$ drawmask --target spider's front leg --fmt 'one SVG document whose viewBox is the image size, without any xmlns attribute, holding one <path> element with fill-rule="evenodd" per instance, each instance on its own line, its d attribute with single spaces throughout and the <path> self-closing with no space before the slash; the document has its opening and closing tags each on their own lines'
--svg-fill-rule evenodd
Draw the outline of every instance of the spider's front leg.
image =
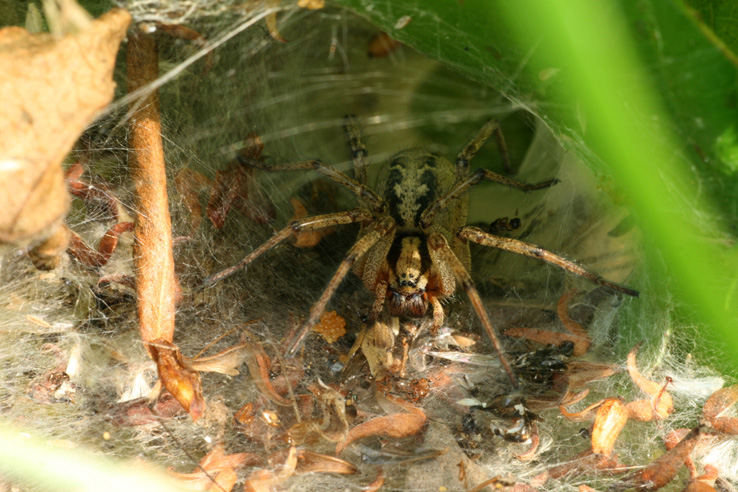
<svg viewBox="0 0 738 492">
<path fill-rule="evenodd" d="M 457 234 L 459 238 L 485 246 L 492 247 L 541 260 L 570 272 L 587 279 L 594 283 L 634 297 L 638 297 L 639 292 L 631 288 L 607 280 L 595 273 L 591 272 L 574 262 L 534 244 L 511 238 L 493 235 L 473 226 L 465 226 Z"/>
<path fill-rule="evenodd" d="M 428 236 L 427 243 L 429 253 L 433 262 L 439 270 L 449 271 L 466 292 L 471 302 L 473 307 L 498 355 L 499 359 L 513 386 L 518 387 L 517 378 L 508 360 L 504 350 L 496 334 L 479 294 L 469 273 L 449 245 L 445 237 L 439 233 L 433 233 Z M 436 307 L 434 304 L 434 320 Z M 439 302 L 438 309 L 442 309 Z"/>
<path fill-rule="evenodd" d="M 292 222 L 282 229 L 235 265 L 210 276 L 204 282 L 205 286 L 213 284 L 231 275 L 249 264 L 264 253 L 275 247 L 287 238 L 300 232 L 315 231 L 341 225 L 367 221 L 372 219 L 372 213 L 365 209 L 359 208 L 352 210 L 304 218 L 297 221 Z"/>
</svg>

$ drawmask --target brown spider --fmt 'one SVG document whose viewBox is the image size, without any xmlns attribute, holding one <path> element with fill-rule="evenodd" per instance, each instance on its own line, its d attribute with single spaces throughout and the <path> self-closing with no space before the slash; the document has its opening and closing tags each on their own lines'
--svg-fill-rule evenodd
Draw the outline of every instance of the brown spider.
<svg viewBox="0 0 738 492">
<path fill-rule="evenodd" d="M 293 221 L 235 265 L 208 278 L 205 285 L 221 280 L 242 268 L 289 237 L 305 231 L 314 231 L 357 222 L 361 224 L 359 235 L 318 300 L 313 305 L 307 320 L 288 345 L 287 355 L 295 353 L 312 326 L 316 324 L 340 283 L 352 268 L 374 295 L 371 316 L 376 321 L 386 304 L 391 317 L 422 318 L 432 306 L 433 329 L 437 330 L 443 324 L 444 316 L 441 300 L 454 294 L 457 283 L 465 290 L 513 385 L 517 385 L 517 379 L 506 357 L 470 274 L 469 241 L 539 259 L 622 293 L 637 297 L 638 291 L 611 282 L 558 255 L 530 243 L 489 233 L 466 224 L 469 188 L 484 179 L 524 191 L 547 188 L 559 180 L 553 179 L 534 184 L 527 184 L 484 169 L 469 172 L 469 162 L 491 136 L 495 136 L 503 161 L 510 168 L 506 145 L 498 123 L 492 120 L 487 122 L 457 155 L 455 165 L 442 156 L 419 148 L 404 150 L 394 155 L 379 173 L 379 193 L 367 186 L 367 154 L 353 116 L 347 116 L 344 127 L 354 164 L 355 179 L 317 160 L 271 166 L 255 161 L 247 162 L 251 166 L 270 171 L 314 170 L 352 191 L 361 204 L 359 208 L 305 218 Z"/>
</svg>

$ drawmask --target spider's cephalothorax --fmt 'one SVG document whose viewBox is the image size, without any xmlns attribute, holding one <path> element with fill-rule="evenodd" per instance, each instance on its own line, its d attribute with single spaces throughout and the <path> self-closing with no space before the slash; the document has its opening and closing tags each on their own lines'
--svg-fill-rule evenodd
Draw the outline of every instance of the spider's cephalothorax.
<svg viewBox="0 0 738 492">
<path fill-rule="evenodd" d="M 360 206 L 352 210 L 316 216 L 294 221 L 248 255 L 239 264 L 209 277 L 211 283 L 228 276 L 289 237 L 303 231 L 313 231 L 343 224 L 360 223 L 361 229 L 356 241 L 340 264 L 321 296 L 312 307 L 307 321 L 288 345 L 288 355 L 294 354 L 313 325 L 317 322 L 343 278 L 352 269 L 375 296 L 370 315 L 376 320 L 385 309 L 390 316 L 416 318 L 432 313 L 434 329 L 438 329 L 445 319 L 441 300 L 454 294 L 457 284 L 465 290 L 512 383 L 517 384 L 516 376 L 505 355 L 470 275 L 469 241 L 540 259 L 617 291 L 636 296 L 636 291 L 608 281 L 573 262 L 530 243 L 492 234 L 466 224 L 468 205 L 467 189 L 484 179 L 525 191 L 541 189 L 555 184 L 556 180 L 527 184 L 484 169 L 469 172 L 469 162 L 493 134 L 506 167 L 510 168 L 505 143 L 496 121 L 488 121 L 458 154 L 454 163 L 439 155 L 420 149 L 408 149 L 395 154 L 378 173 L 378 193 L 367 185 L 366 152 L 353 117 L 347 117 L 345 128 L 354 163 L 354 178 L 316 160 L 268 167 L 259 162 L 247 162 L 252 166 L 268 170 L 288 170 L 313 169 L 352 191 L 359 198 Z"/>
</svg>

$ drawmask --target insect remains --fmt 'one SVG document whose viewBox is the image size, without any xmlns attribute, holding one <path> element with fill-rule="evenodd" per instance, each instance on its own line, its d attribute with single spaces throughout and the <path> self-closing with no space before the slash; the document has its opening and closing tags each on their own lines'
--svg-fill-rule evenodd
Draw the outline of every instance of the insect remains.
<svg viewBox="0 0 738 492">
<path fill-rule="evenodd" d="M 294 220 L 234 266 L 213 275 L 206 280 L 206 286 L 229 276 L 290 237 L 306 231 L 315 231 L 345 224 L 359 223 L 361 227 L 356 241 L 339 265 L 319 299 L 313 304 L 307 320 L 288 344 L 287 355 L 294 355 L 311 328 L 317 323 L 334 293 L 351 269 L 374 295 L 370 318 L 375 322 L 386 308 L 390 317 L 419 318 L 431 313 L 433 330 L 439 330 L 444 320 L 443 299 L 453 295 L 458 285 L 463 288 L 495 349 L 512 385 L 517 386 L 517 378 L 506 356 L 469 272 L 471 264 L 469 242 L 497 248 L 544 261 L 621 293 L 637 297 L 638 291 L 611 282 L 571 261 L 533 244 L 493 234 L 466 224 L 468 208 L 468 189 L 482 181 L 490 181 L 526 192 L 548 188 L 559 181 L 554 179 L 532 184 L 525 183 L 482 168 L 470 173 L 468 164 L 493 134 L 506 169 L 510 168 L 506 145 L 499 124 L 493 120 L 488 121 L 460 151 L 453 164 L 444 157 L 421 148 L 403 150 L 394 155 L 379 172 L 376 191 L 367 185 L 367 152 L 353 116 L 347 116 L 344 127 L 353 160 L 353 177 L 317 160 L 270 166 L 252 159 L 243 164 L 270 171 L 314 170 L 353 192 L 358 199 L 359 208 Z"/>
</svg>

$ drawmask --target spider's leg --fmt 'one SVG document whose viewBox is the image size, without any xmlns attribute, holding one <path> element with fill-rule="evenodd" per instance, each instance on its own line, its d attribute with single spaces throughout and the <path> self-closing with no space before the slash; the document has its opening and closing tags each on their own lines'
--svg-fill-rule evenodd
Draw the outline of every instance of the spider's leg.
<svg viewBox="0 0 738 492">
<path fill-rule="evenodd" d="M 507 358 L 503 348 L 497 336 L 471 276 L 462 263 L 450 247 L 442 234 L 437 233 L 433 233 L 428 236 L 427 243 L 431 257 L 437 257 L 439 261 L 449 266 L 458 283 L 463 287 L 467 294 L 477 315 L 481 322 L 489 338 L 498 354 L 499 359 L 512 384 L 517 387 L 517 379 Z"/>
<path fill-rule="evenodd" d="M 288 344 L 286 354 L 288 356 L 293 356 L 310 330 L 318 321 L 329 301 L 340 284 L 356 260 L 365 254 L 382 238 L 394 232 L 395 222 L 390 216 L 383 219 L 371 225 L 365 234 L 360 237 L 348 252 L 346 256 L 342 261 L 320 297 L 313 305 L 307 320 Z"/>
<path fill-rule="evenodd" d="M 293 163 L 276 165 L 267 165 L 256 160 L 250 160 L 238 159 L 242 164 L 259 169 L 272 171 L 314 170 L 350 190 L 358 197 L 369 205 L 375 210 L 381 209 L 384 204 L 384 202 L 379 195 L 367 186 L 352 178 L 338 170 L 317 160 L 302 161 Z"/>
<path fill-rule="evenodd" d="M 460 182 L 467 176 L 469 167 L 469 161 L 476 155 L 493 133 L 495 136 L 498 150 L 503 162 L 505 172 L 512 174 L 512 169 L 509 158 L 508 150 L 499 122 L 493 119 L 486 122 L 477 133 L 464 147 L 457 156 L 456 161 L 456 182 Z"/>
<path fill-rule="evenodd" d="M 607 280 L 595 273 L 591 272 L 574 262 L 533 244 L 511 238 L 493 235 L 473 226 L 465 226 L 456 234 L 461 238 L 481 245 L 500 249 L 541 260 L 587 279 L 595 283 L 625 294 L 636 297 L 639 295 L 638 291 L 628 287 Z"/>
<path fill-rule="evenodd" d="M 350 148 L 354 166 L 354 177 L 361 185 L 367 185 L 367 165 L 365 158 L 368 154 L 362 139 L 361 132 L 357 123 L 355 115 L 346 115 L 343 127 L 348 144 Z"/>
<path fill-rule="evenodd" d="M 327 228 L 335 226 L 371 220 L 372 216 L 368 210 L 360 208 L 352 210 L 309 217 L 294 221 L 289 224 L 274 235 L 260 246 L 245 257 L 241 261 L 235 265 L 210 276 L 205 280 L 204 285 L 210 285 L 231 275 L 244 267 L 260 256 L 265 252 L 271 249 L 292 235 L 304 231 L 313 231 Z"/>
<path fill-rule="evenodd" d="M 465 179 L 454 184 L 451 189 L 437 199 L 426 208 L 423 212 L 420 219 L 421 227 L 426 228 L 431 224 L 437 213 L 445 208 L 449 202 L 460 197 L 463 193 L 467 192 L 470 187 L 484 180 L 499 183 L 525 192 L 547 188 L 559 182 L 556 178 L 532 184 L 522 182 L 499 174 L 483 168 L 479 168 Z"/>
</svg>

